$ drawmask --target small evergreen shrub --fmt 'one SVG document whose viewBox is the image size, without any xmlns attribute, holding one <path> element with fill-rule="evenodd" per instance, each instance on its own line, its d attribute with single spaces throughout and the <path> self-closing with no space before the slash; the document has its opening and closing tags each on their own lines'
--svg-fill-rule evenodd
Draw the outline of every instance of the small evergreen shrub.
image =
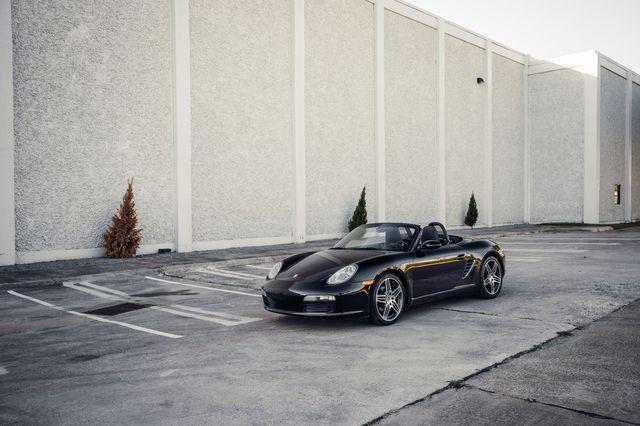
<svg viewBox="0 0 640 426">
<path fill-rule="evenodd" d="M 137 229 L 137 214 L 135 209 L 134 196 L 132 186 L 133 178 L 128 182 L 128 186 L 118 210 L 112 217 L 112 221 L 105 232 L 102 236 L 102 246 L 105 248 L 107 257 L 118 258 L 127 258 L 135 256 L 141 240 L 141 229 Z"/>
<path fill-rule="evenodd" d="M 470 198 L 469 203 L 464 222 L 466 225 L 472 228 L 476 224 L 478 216 L 477 204 L 473 192 Z"/>
<path fill-rule="evenodd" d="M 366 199 L 366 185 L 362 190 L 360 198 L 351 218 L 348 223 L 348 228 L 349 232 L 361 225 L 366 224 L 367 222 Z"/>
</svg>

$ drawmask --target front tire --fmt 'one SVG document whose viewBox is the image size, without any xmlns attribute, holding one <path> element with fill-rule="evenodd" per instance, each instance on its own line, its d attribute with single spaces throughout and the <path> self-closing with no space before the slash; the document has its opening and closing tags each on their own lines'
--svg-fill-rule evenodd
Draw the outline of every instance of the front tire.
<svg viewBox="0 0 640 426">
<path fill-rule="evenodd" d="M 480 297 L 487 299 L 491 299 L 497 297 L 501 290 L 503 277 L 503 270 L 501 262 L 496 257 L 491 255 L 486 257 L 481 266 L 478 281 L 478 292 Z"/>
<path fill-rule="evenodd" d="M 370 311 L 369 318 L 370 322 L 380 325 L 390 325 L 397 321 L 404 309 L 405 295 L 405 289 L 400 279 L 396 275 L 389 273 L 381 275 L 372 287 L 370 299 Z"/>
</svg>

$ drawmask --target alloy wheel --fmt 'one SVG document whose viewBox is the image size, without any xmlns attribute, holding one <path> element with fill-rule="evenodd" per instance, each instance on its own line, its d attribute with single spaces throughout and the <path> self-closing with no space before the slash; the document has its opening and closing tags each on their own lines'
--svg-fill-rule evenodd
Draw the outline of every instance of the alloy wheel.
<svg viewBox="0 0 640 426">
<path fill-rule="evenodd" d="M 499 291 L 501 286 L 502 280 L 502 273 L 501 266 L 498 260 L 492 257 L 485 262 L 482 273 L 482 284 L 485 290 L 488 295 L 492 296 L 496 295 Z"/>
<path fill-rule="evenodd" d="M 383 321 L 390 322 L 395 320 L 401 313 L 404 301 L 404 290 L 400 281 L 396 277 L 386 276 L 377 287 L 375 297 L 375 306 L 380 317 Z"/>
</svg>

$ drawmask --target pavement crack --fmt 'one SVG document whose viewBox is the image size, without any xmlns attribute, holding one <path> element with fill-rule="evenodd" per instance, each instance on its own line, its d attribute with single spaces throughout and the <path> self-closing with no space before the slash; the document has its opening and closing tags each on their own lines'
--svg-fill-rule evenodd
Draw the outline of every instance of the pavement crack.
<svg viewBox="0 0 640 426">
<path fill-rule="evenodd" d="M 622 419 L 601 414 L 560 405 L 541 401 L 530 398 L 525 398 L 512 395 L 509 395 L 465 383 L 464 388 L 472 389 L 495 395 L 527 402 L 534 404 L 538 404 L 561 409 L 588 416 L 589 417 L 606 420 L 611 420 L 633 425 L 640 425 L 640 423 L 638 423 Z"/>
<path fill-rule="evenodd" d="M 474 314 L 494 317 L 499 318 L 510 319 L 523 320 L 539 322 L 546 323 L 550 322 L 543 320 L 534 318 L 526 317 L 507 317 L 499 315 L 494 313 L 490 313 L 478 311 L 460 309 L 439 307 L 434 309 L 436 309 L 456 312 Z"/>
</svg>

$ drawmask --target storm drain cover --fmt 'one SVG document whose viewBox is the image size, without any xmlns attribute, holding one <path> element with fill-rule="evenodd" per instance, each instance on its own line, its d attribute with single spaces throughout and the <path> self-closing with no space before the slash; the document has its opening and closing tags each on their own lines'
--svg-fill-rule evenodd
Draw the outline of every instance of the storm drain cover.
<svg viewBox="0 0 640 426">
<path fill-rule="evenodd" d="M 142 309 L 150 307 L 151 305 L 140 304 L 131 302 L 125 302 L 100 308 L 89 311 L 85 311 L 85 313 L 94 315 L 107 316 L 113 316 L 125 313 Z"/>
</svg>

